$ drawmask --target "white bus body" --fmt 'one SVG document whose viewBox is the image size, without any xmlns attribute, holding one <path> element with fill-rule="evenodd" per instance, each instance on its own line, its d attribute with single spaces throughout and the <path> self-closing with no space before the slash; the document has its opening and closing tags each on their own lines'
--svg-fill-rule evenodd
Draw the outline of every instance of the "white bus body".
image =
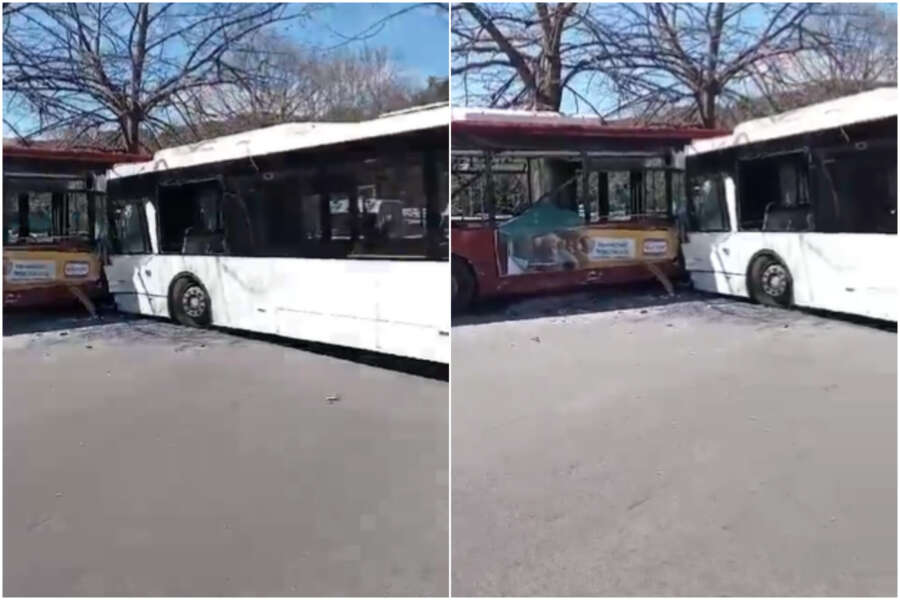
<svg viewBox="0 0 900 600">
<path fill-rule="evenodd" d="M 688 208 L 682 252 L 694 286 L 705 291 L 764 300 L 776 299 L 786 271 L 789 288 L 784 300 L 769 303 L 813 308 L 896 321 L 897 313 L 896 156 L 897 89 L 885 88 L 738 125 L 732 135 L 694 142 L 687 150 Z M 776 190 L 764 198 L 754 197 L 753 190 Z M 851 182 L 860 189 L 855 193 L 847 192 Z M 773 269 L 766 280 L 765 266 Z"/>
<path fill-rule="evenodd" d="M 417 150 L 407 157 L 385 159 L 386 168 L 408 164 L 416 174 L 445 169 L 449 108 L 431 107 L 356 124 L 297 124 L 283 125 L 158 152 L 151 162 L 118 166 L 110 171 L 110 212 L 114 249 L 105 272 L 119 311 L 177 319 L 180 308 L 173 294 L 180 277 L 201 284 L 210 306 L 205 324 L 449 363 L 450 279 L 447 244 L 443 242 L 440 250 L 425 252 L 426 236 L 438 236 L 447 192 L 438 185 L 421 184 L 411 175 L 411 190 L 428 188 L 427 192 L 408 194 L 424 214 L 431 210 L 435 231 L 421 229 L 417 239 L 378 237 L 378 247 L 362 244 L 367 233 L 352 241 L 341 208 L 365 179 L 375 158 L 360 159 L 391 143 L 400 157 L 406 140 L 414 138 Z M 197 251 L 188 226 L 181 242 L 162 239 L 192 218 L 224 221 L 224 225 L 209 228 L 211 243 Z M 181 192 L 193 208 L 201 205 L 202 188 L 219 192 L 214 219 L 208 210 L 192 216 L 179 205 Z M 273 251 L 267 247 L 251 231 L 279 231 L 280 241 L 291 249 Z M 245 251 L 233 250 L 226 237 L 248 234 Z M 267 202 L 297 219 L 252 217 L 274 209 Z M 324 238 L 321 231 L 327 227 L 334 211 L 333 233 Z M 323 251 L 321 256 L 306 256 L 304 248 Z M 316 181 L 314 190 L 307 190 L 306 176 Z M 345 165 L 342 152 L 357 153 Z M 170 178 L 178 179 L 174 193 L 167 185 Z M 228 211 L 243 206 L 229 222 Z M 344 184 L 345 172 L 358 179 Z M 229 250 L 209 250 L 220 243 Z M 246 231 L 236 232 L 246 219 Z M 291 159 L 298 166 L 282 167 Z M 136 231 L 141 223 L 144 239 Z"/>
</svg>

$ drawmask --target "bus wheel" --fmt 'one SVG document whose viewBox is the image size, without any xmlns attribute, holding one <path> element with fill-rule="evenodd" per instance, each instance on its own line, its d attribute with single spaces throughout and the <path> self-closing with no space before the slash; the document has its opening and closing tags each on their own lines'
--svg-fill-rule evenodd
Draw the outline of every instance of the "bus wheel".
<svg viewBox="0 0 900 600">
<path fill-rule="evenodd" d="M 749 275 L 750 292 L 753 299 L 761 304 L 785 308 L 791 306 L 792 290 L 792 277 L 787 267 L 779 260 L 769 255 L 765 255 L 756 259 L 752 264 Z"/>
<path fill-rule="evenodd" d="M 173 318 L 180 324 L 192 327 L 207 327 L 211 321 L 211 301 L 205 288 L 198 281 L 184 276 L 174 284 L 172 294 Z"/>
<path fill-rule="evenodd" d="M 464 261 L 456 257 L 453 257 L 451 266 L 452 270 L 452 291 L 451 295 L 452 301 L 452 313 L 458 313 L 464 312 L 470 306 L 475 294 L 475 283 L 473 275 Z"/>
</svg>

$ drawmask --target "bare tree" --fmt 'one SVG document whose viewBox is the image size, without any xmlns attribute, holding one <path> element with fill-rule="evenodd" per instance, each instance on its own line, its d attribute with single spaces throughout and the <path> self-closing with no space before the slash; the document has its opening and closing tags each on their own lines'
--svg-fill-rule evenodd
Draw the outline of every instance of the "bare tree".
<svg viewBox="0 0 900 600">
<path fill-rule="evenodd" d="M 521 107 L 536 110 L 560 111 L 565 93 L 569 93 L 598 113 L 598 110 L 574 84 L 575 78 L 603 60 L 597 44 L 584 39 L 586 34 L 578 28 L 591 6 L 572 3 L 552 4 L 486 4 L 463 3 L 453 5 L 451 19 L 452 77 L 461 90 L 463 103 L 503 107 Z M 538 194 L 563 193 L 566 202 L 574 203 L 574 188 L 563 185 L 572 175 L 572 165 L 564 161 L 548 158 L 535 162 L 533 185 Z"/>
<path fill-rule="evenodd" d="M 463 95 L 463 102 L 504 107 L 518 106 L 542 110 L 559 110 L 565 90 L 587 101 L 572 84 L 574 78 L 597 60 L 595 44 L 578 39 L 578 24 L 590 7 L 573 3 L 551 4 L 487 4 L 463 3 L 453 5 L 451 25 L 452 74 Z"/>
<path fill-rule="evenodd" d="M 449 102 L 449 97 L 450 85 L 448 77 L 434 76 L 429 76 L 425 88 L 415 92 L 412 99 L 412 105 L 423 105 L 437 103 L 445 103 Z"/>
<path fill-rule="evenodd" d="M 314 7 L 276 4 L 130 4 L 46 3 L 4 8 L 4 47 L 3 78 L 4 90 L 27 109 L 29 116 L 16 124 L 4 113 L 4 123 L 26 137 L 66 128 L 77 137 L 97 129 L 114 128 L 118 145 L 131 152 L 147 147 L 144 135 L 154 136 L 175 126 L 159 115 L 172 107 L 174 99 L 191 90 L 231 81 L 237 69 L 227 63 L 227 56 L 250 35 L 277 22 L 305 16 Z"/>
<path fill-rule="evenodd" d="M 828 55 L 834 68 L 836 60 L 860 62 L 858 37 L 868 28 L 857 28 L 855 36 L 848 36 L 849 24 L 841 30 L 832 16 L 837 10 L 846 15 L 846 4 L 829 8 L 810 3 L 761 3 L 529 4 L 466 4 L 453 5 L 452 23 L 454 94 L 462 103 L 502 107 L 519 106 L 558 111 L 565 101 L 579 109 L 582 105 L 602 117 L 625 117 L 642 121 L 684 122 L 712 128 L 720 125 L 720 108 L 766 94 L 766 86 L 800 74 L 796 61 L 802 57 L 808 64 L 806 76 L 810 80 L 822 77 L 810 67 Z M 890 66 L 874 69 L 870 60 L 869 70 L 890 70 Z"/>
<path fill-rule="evenodd" d="M 879 86 L 897 84 L 897 19 L 896 6 L 890 12 L 879 6 L 868 4 L 831 4 L 822 6 L 820 13 L 811 20 L 809 25 L 819 38 L 828 41 L 816 48 L 772 61 L 763 61 L 757 66 L 754 79 L 765 101 L 764 106 L 754 106 L 756 113 L 772 110 L 779 111 L 867 90 Z"/>
<path fill-rule="evenodd" d="M 803 52 L 821 49 L 829 41 L 809 26 L 820 6 L 811 3 L 755 4 L 720 3 L 710 4 L 666 3 L 662 4 L 623 4 L 615 6 L 597 6 L 587 17 L 592 39 L 614 58 L 604 65 L 605 71 L 615 85 L 621 107 L 648 120 L 664 115 L 669 120 L 677 119 L 710 128 L 719 127 L 719 108 L 722 103 L 732 102 L 758 92 L 753 83 L 759 65 L 766 64 L 774 67 Z M 672 114 L 672 106 L 682 107 L 679 115 Z"/>
<path fill-rule="evenodd" d="M 228 61 L 234 72 L 229 83 L 191 89 L 181 94 L 172 108 L 178 112 L 170 118 L 187 124 L 184 135 L 171 141 L 179 143 L 292 121 L 353 120 L 373 118 L 382 113 L 425 102 L 436 93 L 432 88 L 419 89 L 404 74 L 386 48 L 364 48 L 355 51 L 345 48 L 324 52 L 318 49 L 304 47 L 291 40 L 268 34 L 261 34 L 253 38 L 254 53 L 235 52 Z M 446 82 L 443 100 L 447 99 Z M 436 80 L 431 85 L 440 85 Z"/>
</svg>

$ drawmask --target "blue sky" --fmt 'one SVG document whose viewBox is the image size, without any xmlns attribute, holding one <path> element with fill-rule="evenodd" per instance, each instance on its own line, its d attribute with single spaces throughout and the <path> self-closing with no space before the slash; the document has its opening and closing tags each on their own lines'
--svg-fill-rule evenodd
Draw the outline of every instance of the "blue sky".
<svg viewBox="0 0 900 600">
<path fill-rule="evenodd" d="M 312 46 L 326 52 L 339 46 L 348 51 L 365 47 L 385 47 L 412 83 L 425 84 L 428 76 L 449 77 L 449 17 L 436 6 L 424 6 L 408 3 L 341 3 L 316 5 L 311 21 L 300 22 L 292 21 L 274 27 L 282 34 L 305 46 Z M 9 116 L 24 132 L 36 127 L 36 121 L 31 115 L 13 110 Z M 4 123 L 4 136 L 12 135 Z M 303 5 L 293 5 L 289 8 L 296 11 Z M 365 39 L 347 40 L 361 37 Z"/>
<path fill-rule="evenodd" d="M 329 49 L 344 42 L 349 49 L 365 46 L 389 48 L 395 61 L 403 67 L 410 76 L 424 80 L 428 75 L 448 77 L 449 48 L 448 15 L 434 6 L 418 6 L 408 3 L 341 3 L 320 6 L 315 14 L 312 22 L 299 27 L 291 26 L 284 30 L 285 34 L 302 43 Z M 405 9 L 409 11 L 388 19 L 365 40 L 346 43 L 344 38 L 357 36 L 391 15 Z"/>
</svg>

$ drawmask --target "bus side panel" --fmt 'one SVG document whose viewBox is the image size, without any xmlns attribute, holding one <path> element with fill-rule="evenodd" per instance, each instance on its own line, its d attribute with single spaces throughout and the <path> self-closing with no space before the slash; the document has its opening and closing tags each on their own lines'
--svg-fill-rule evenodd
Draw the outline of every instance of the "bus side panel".
<svg viewBox="0 0 900 600">
<path fill-rule="evenodd" d="M 693 285 L 700 290 L 713 293 L 745 297 L 749 297 L 746 281 L 746 266 L 753 243 L 743 237 L 752 234 L 723 232 L 689 232 L 687 242 L 683 242 L 681 247 L 685 260 L 685 267 L 690 273 Z"/>
<path fill-rule="evenodd" d="M 212 324 L 219 326 L 333 344 L 374 349 L 376 336 L 375 282 L 369 269 L 353 268 L 354 261 L 214 256 L 160 256 L 161 281 L 171 282 L 180 273 L 192 273 L 202 282 L 210 294 L 212 305 Z"/>
<path fill-rule="evenodd" d="M 121 311 L 169 318 L 168 295 L 172 281 L 180 275 L 191 274 L 205 286 L 211 298 L 213 325 L 444 362 L 449 362 L 449 262 L 377 261 L 161 255 L 113 256 L 113 264 L 107 268 L 111 288 Z"/>
<path fill-rule="evenodd" d="M 176 277 L 187 274 L 193 276 L 206 288 L 211 300 L 213 325 L 229 327 L 233 310 L 228 300 L 223 274 L 226 272 L 221 262 L 223 257 L 208 256 L 154 255 L 145 266 L 143 274 L 155 315 L 168 315 L 168 297 L 171 286 Z"/>
<path fill-rule="evenodd" d="M 154 276 L 154 272 L 158 270 L 157 255 L 114 255 L 110 257 L 111 264 L 104 267 L 110 292 L 113 296 L 118 310 L 122 312 L 170 318 L 165 288 L 160 288 L 159 278 Z"/>
<path fill-rule="evenodd" d="M 438 362 L 448 363 L 450 359 L 449 317 L 450 313 L 450 271 L 449 262 L 430 262 L 387 263 L 387 269 L 379 278 L 378 297 L 377 350 L 387 353 L 417 357 Z"/>
<path fill-rule="evenodd" d="M 475 277 L 478 297 L 487 297 L 497 294 L 499 283 L 499 279 L 495 241 L 496 237 L 496 230 L 488 225 L 480 225 L 459 226 L 455 225 L 451 227 L 451 250 L 454 256 L 462 257 L 471 268 Z"/>
<path fill-rule="evenodd" d="M 274 311 L 277 335 L 327 343 L 374 350 L 376 342 L 376 281 L 370 270 L 358 267 L 353 261 L 304 259 L 277 259 L 272 261 L 274 269 L 269 285 L 272 292 L 259 297 L 266 302 L 265 310 Z"/>
<path fill-rule="evenodd" d="M 773 252 L 786 264 L 793 278 L 794 303 L 799 306 L 855 314 L 879 319 L 896 320 L 897 285 L 895 271 L 891 262 L 897 251 L 897 236 L 889 234 L 843 234 L 775 232 L 738 232 L 734 233 L 690 233 L 690 241 L 682 246 L 694 286 L 703 291 L 748 297 L 746 276 L 752 260 L 759 252 Z"/>
<path fill-rule="evenodd" d="M 734 296 L 750 297 L 747 278 L 750 265 L 759 252 L 775 253 L 786 265 L 793 277 L 794 301 L 803 306 L 809 297 L 809 282 L 802 245 L 801 234 L 793 233 L 749 232 L 703 233 L 689 232 L 689 242 L 682 245 L 687 268 L 691 273 L 692 282 L 700 290 Z"/>
<path fill-rule="evenodd" d="M 897 321 L 897 270 L 895 264 L 898 249 L 897 236 L 892 234 L 834 234 L 813 233 L 800 235 L 804 260 L 804 277 L 809 281 L 807 297 L 795 299 L 798 305 L 854 314 L 893 321 Z"/>
</svg>

